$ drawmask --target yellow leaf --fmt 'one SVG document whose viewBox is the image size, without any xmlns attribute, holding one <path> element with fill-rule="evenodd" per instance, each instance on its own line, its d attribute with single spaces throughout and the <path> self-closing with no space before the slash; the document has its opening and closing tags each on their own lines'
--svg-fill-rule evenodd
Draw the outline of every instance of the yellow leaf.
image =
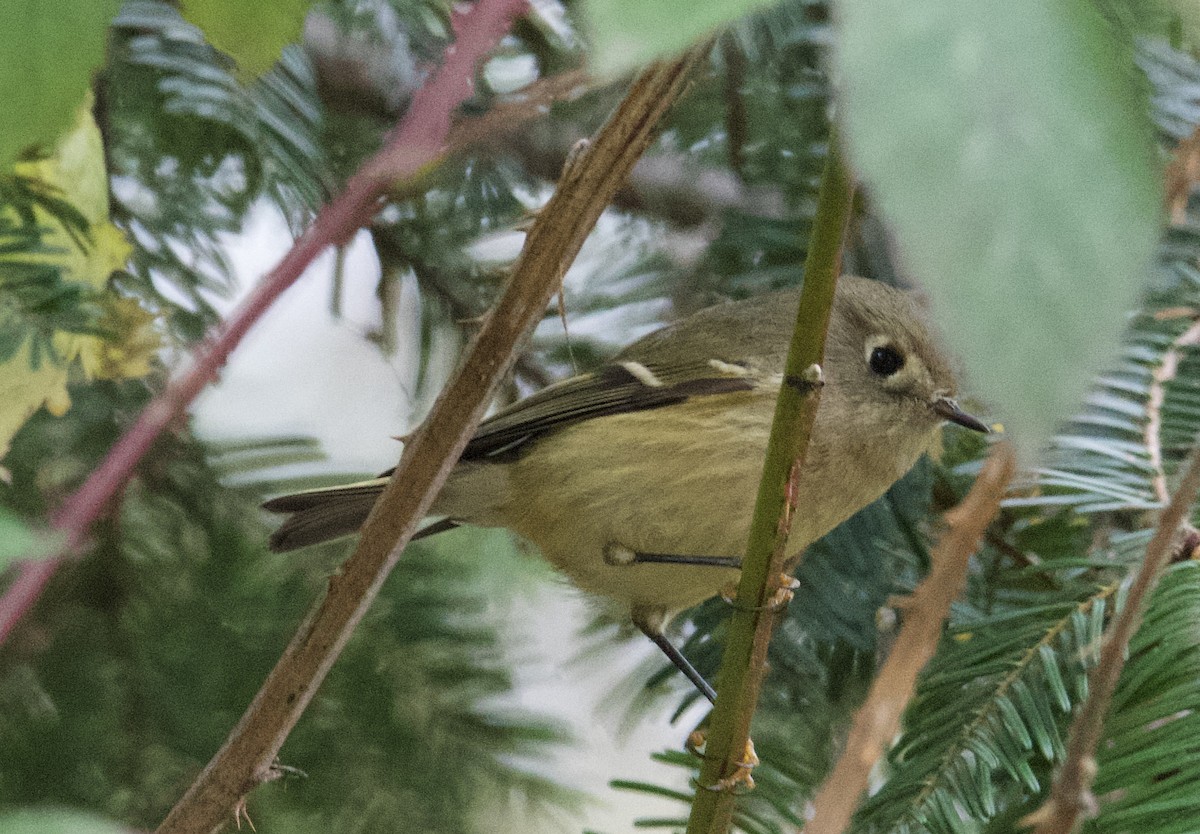
<svg viewBox="0 0 1200 834">
<path fill-rule="evenodd" d="M 53 156 L 13 166 L 16 174 L 40 180 L 58 189 L 89 222 L 89 239 L 82 247 L 55 218 L 38 209 L 38 222 L 48 229 L 43 235 L 43 244 L 55 250 L 37 255 L 20 254 L 22 260 L 52 264 L 63 269 L 64 278 L 98 289 L 104 288 L 112 272 L 125 264 L 132 250 L 123 233 L 110 222 L 107 178 L 102 137 L 91 113 L 91 98 L 90 94 L 80 108 L 75 125 L 60 141 Z"/>
<path fill-rule="evenodd" d="M 9 361 L 0 365 L 0 456 L 7 453 L 11 439 L 26 421 L 44 404 L 53 415 L 60 416 L 69 408 L 70 400 L 66 387 L 67 377 L 67 367 L 54 364 L 43 358 L 37 370 L 31 368 L 30 343 L 26 342 Z"/>
<path fill-rule="evenodd" d="M 117 337 L 80 336 L 77 351 L 85 374 L 90 378 L 113 379 L 142 377 L 149 373 L 152 360 L 161 344 L 160 334 L 155 327 L 155 317 L 132 298 L 118 296 L 110 293 L 102 299 L 104 313 L 99 323 L 102 330 Z"/>
<path fill-rule="evenodd" d="M 59 362 L 39 351 L 36 369 L 33 365 L 34 347 L 29 340 L 0 366 L 0 458 L 6 453 L 14 433 L 42 406 L 58 417 L 71 407 L 67 386 L 71 368 L 77 361 L 86 378 L 126 378 L 146 375 L 160 342 L 152 314 L 140 307 L 137 301 L 106 290 L 112 272 L 123 267 L 133 250 L 123 233 L 109 221 L 108 183 L 101 135 L 91 115 L 90 95 L 80 108 L 74 128 L 60 139 L 53 156 L 13 166 L 16 173 L 54 186 L 89 221 L 89 235 L 81 244 L 55 218 L 38 208 L 37 221 L 45 230 L 41 238 L 47 251 L 36 253 L 16 253 L 0 258 L 0 277 L 2 281 L 5 260 L 49 264 L 60 270 L 64 281 L 75 282 L 99 293 L 93 300 L 103 309 L 99 324 L 106 337 L 61 332 L 54 334 L 52 341 Z"/>
</svg>

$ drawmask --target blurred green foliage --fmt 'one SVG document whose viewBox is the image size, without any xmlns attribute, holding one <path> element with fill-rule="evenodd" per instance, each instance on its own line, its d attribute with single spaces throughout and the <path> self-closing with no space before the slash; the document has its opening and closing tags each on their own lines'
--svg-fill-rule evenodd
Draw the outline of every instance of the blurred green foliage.
<svg viewBox="0 0 1200 834">
<path fill-rule="evenodd" d="M 134 826 L 152 828 L 225 738 L 322 587 L 342 548 L 336 545 L 299 558 L 267 552 L 258 494 L 221 486 L 200 445 L 184 432 L 163 439 L 122 501 L 119 515 L 101 526 L 89 557 L 59 579 L 46 600 L 6 647 L 0 680 L 1 796 L 5 805 L 66 804 L 93 809 Z M 289 775 L 255 796 L 255 818 L 286 820 L 289 831 L 381 830 L 391 820 L 404 820 L 429 831 L 462 832 L 474 812 L 470 796 L 482 786 L 500 783 L 536 802 L 571 803 L 571 791 L 515 762 L 565 738 L 559 728 L 495 703 L 511 686 L 499 629 L 506 606 L 532 568 L 503 535 L 465 531 L 414 548 L 389 581 L 309 713 L 283 750 L 283 763 L 304 762 L 312 779 Z M 21 431 L 7 460 L 15 484 L 40 484 L 50 496 L 72 484 L 115 439 L 129 408 L 145 402 L 145 388 L 129 383 L 80 387 L 70 420 L 39 415 Z M 13 501 L 22 512 L 39 515 L 39 496 L 22 489 Z"/>
<path fill-rule="evenodd" d="M 0 169 L 7 169 L 15 159 L 32 149 L 52 145 L 58 135 L 69 127 L 76 110 L 85 98 L 91 72 L 102 64 L 106 27 L 119 5 L 118 0 L 67 0 L 52 6 L 40 4 L 8 4 L 4 7 L 5 25 L 0 31 L 0 53 L 11 56 L 21 55 L 21 60 L 7 60 L 0 64 L 0 95 L 13 118 L 7 119 L 0 132 Z"/>
</svg>

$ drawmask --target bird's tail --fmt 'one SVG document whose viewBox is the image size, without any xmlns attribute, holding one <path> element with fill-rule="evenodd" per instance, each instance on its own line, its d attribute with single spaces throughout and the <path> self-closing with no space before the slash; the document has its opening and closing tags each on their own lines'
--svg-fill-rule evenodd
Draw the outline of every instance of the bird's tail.
<svg viewBox="0 0 1200 834">
<path fill-rule="evenodd" d="M 268 540 L 271 551 L 284 552 L 335 539 L 356 532 L 363 524 L 388 481 L 387 477 L 327 488 L 315 489 L 279 497 L 265 502 L 262 506 L 269 511 L 290 514 Z M 457 522 L 448 519 L 423 527 L 413 536 L 413 540 L 440 533 L 458 526 Z"/>
</svg>

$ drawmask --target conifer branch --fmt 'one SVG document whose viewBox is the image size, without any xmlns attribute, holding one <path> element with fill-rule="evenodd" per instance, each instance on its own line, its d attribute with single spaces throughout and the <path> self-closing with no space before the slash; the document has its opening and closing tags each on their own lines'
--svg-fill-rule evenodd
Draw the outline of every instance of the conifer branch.
<svg viewBox="0 0 1200 834">
<path fill-rule="evenodd" d="M 106 511 L 160 435 L 176 422 L 199 393 L 213 380 L 246 333 L 327 247 L 345 242 L 372 217 L 391 185 L 417 176 L 442 155 L 455 109 L 472 94 L 476 62 L 491 50 L 509 28 L 511 20 L 525 9 L 526 0 L 485 0 L 463 15 L 454 15 L 456 39 L 438 72 L 418 91 L 408 111 L 380 152 L 347 181 L 342 193 L 320 211 L 308 229 L 226 322 L 217 326 L 197 348 L 190 368 L 170 382 L 145 408 L 100 465 L 51 517 L 51 528 L 62 538 L 57 556 L 21 563 L 15 580 L 0 599 L 0 644 L 35 603 L 63 560 L 83 544 L 93 523 Z"/>
<path fill-rule="evenodd" d="M 659 120 L 684 89 L 692 67 L 706 55 L 707 45 L 695 48 L 676 61 L 650 66 L 634 83 L 624 101 L 563 176 L 558 188 L 533 225 L 505 292 L 482 325 L 455 376 L 436 401 L 429 416 L 408 445 L 385 490 L 365 524 L 354 552 L 330 579 L 326 596 L 316 605 L 279 660 L 230 737 L 158 829 L 159 833 L 206 832 L 244 807 L 246 793 L 273 776 L 276 755 L 398 559 L 485 412 L 492 394 L 513 364 L 516 345 L 527 337 L 544 313 L 563 276 L 607 204 L 653 136 Z"/>
<path fill-rule="evenodd" d="M 746 773 L 750 725 L 765 672 L 766 652 L 775 619 L 773 609 L 785 563 L 785 549 L 796 505 L 796 486 L 808 447 L 819 401 L 825 340 L 853 198 L 854 184 L 843 165 L 835 129 L 830 144 L 805 264 L 803 289 L 783 377 L 789 382 L 781 385 L 737 594 L 738 604 L 731 616 L 699 782 L 688 825 L 688 834 L 722 834 L 730 828 L 737 775 Z"/>
<path fill-rule="evenodd" d="M 838 834 L 846 828 L 868 782 L 870 772 L 895 737 L 902 714 L 914 693 L 916 678 L 936 651 L 950 607 L 963 588 L 970 558 L 989 524 L 993 521 L 1015 469 L 1015 454 L 1007 441 L 996 444 L 968 495 L 943 517 L 947 526 L 932 554 L 930 574 L 917 587 L 905 608 L 905 622 L 891 652 L 871 687 L 865 702 L 856 714 L 845 749 L 815 798 L 813 816 L 805 828 L 806 834 Z"/>
<path fill-rule="evenodd" d="M 1151 373 L 1151 383 L 1147 392 L 1146 419 L 1143 431 L 1143 439 L 1153 473 L 1151 481 L 1155 499 L 1165 506 L 1170 497 L 1164 465 L 1162 445 L 1162 410 L 1166 400 L 1166 390 L 1168 383 L 1175 379 L 1186 350 L 1200 343 L 1200 318 L 1195 310 L 1186 310 L 1179 313 L 1196 319 L 1186 330 L 1172 341 L 1169 347 L 1161 356 L 1157 365 Z M 1165 318 L 1176 311 L 1163 311 L 1159 318 Z"/>
<path fill-rule="evenodd" d="M 1153 473 L 1152 486 L 1156 500 L 1165 505 L 1170 499 L 1163 462 L 1161 431 L 1162 427 L 1162 408 L 1166 399 L 1166 385 L 1176 376 L 1185 349 L 1200 343 L 1200 320 L 1195 309 L 1172 309 L 1159 312 L 1155 318 L 1162 319 L 1189 316 L 1193 318 L 1193 323 L 1187 330 L 1172 341 L 1170 348 L 1163 353 L 1157 366 L 1152 373 L 1147 399 L 1147 415 L 1143 435 Z M 1173 150 L 1171 160 L 1164 170 L 1164 207 L 1174 224 L 1183 225 L 1186 221 L 1187 201 L 1200 177 L 1200 125 L 1181 140 Z"/>
<path fill-rule="evenodd" d="M 1125 662 L 1130 640 L 1140 625 L 1145 607 L 1176 548 L 1178 530 L 1187 519 L 1200 491 L 1200 446 L 1191 452 L 1184 476 L 1163 513 L 1126 597 L 1124 606 L 1105 631 L 1099 661 L 1088 676 L 1088 696 L 1072 724 L 1065 760 L 1043 805 L 1023 820 L 1023 824 L 1035 826 L 1034 834 L 1070 834 L 1082 819 L 1094 812 L 1095 800 L 1090 790 L 1096 774 L 1095 752 L 1101 740 L 1106 716 Z"/>
</svg>

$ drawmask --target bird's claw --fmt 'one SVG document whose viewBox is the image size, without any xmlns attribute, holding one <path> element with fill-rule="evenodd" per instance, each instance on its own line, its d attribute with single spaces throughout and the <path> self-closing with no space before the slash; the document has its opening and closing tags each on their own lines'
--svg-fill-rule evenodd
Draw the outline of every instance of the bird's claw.
<svg viewBox="0 0 1200 834">
<path fill-rule="evenodd" d="M 731 582 L 719 593 L 722 600 L 736 609 L 745 612 L 779 611 L 787 607 L 794 597 L 795 590 L 799 588 L 800 582 L 788 574 L 779 574 L 774 590 L 765 604 L 758 606 L 740 606 L 737 601 L 737 585 Z"/>
<path fill-rule="evenodd" d="M 256 828 L 249 814 L 247 805 L 248 799 L 246 796 L 242 796 L 236 802 L 233 810 L 236 826 L 240 832 L 242 828 L 242 819 L 244 818 L 250 830 L 256 832 Z"/>
<path fill-rule="evenodd" d="M 754 789 L 755 783 L 751 771 L 761 762 L 757 756 L 751 738 L 747 740 L 742 760 L 735 765 L 733 772 L 710 785 L 701 786 L 706 790 L 713 792 L 731 792 L 738 796 Z"/>
</svg>

